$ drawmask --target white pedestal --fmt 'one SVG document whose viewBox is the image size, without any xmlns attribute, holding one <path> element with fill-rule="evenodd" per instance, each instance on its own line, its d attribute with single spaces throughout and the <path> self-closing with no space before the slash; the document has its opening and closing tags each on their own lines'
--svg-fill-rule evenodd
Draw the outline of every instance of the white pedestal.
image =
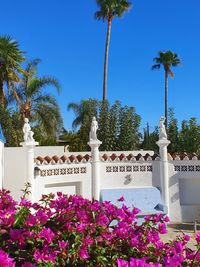
<svg viewBox="0 0 200 267">
<path fill-rule="evenodd" d="M 170 207 L 169 198 L 169 184 L 168 165 L 168 156 L 167 147 L 170 143 L 170 141 L 166 139 L 161 139 L 155 143 L 159 146 L 160 158 L 160 170 L 161 188 L 161 194 L 163 203 L 166 207 L 167 208 L 168 216 L 170 216 L 170 212 L 169 207 Z"/>
<path fill-rule="evenodd" d="M 19 144 L 24 147 L 26 150 L 26 182 L 29 182 L 31 185 L 31 191 L 30 200 L 33 201 L 34 201 L 35 191 L 34 174 L 34 147 L 38 145 L 39 145 L 39 143 L 34 141 L 31 141 L 27 142 L 23 142 Z"/>
<path fill-rule="evenodd" d="M 87 144 L 91 147 L 92 165 L 92 197 L 99 201 L 100 198 L 100 160 L 99 147 L 102 143 L 101 141 L 97 140 L 92 140 Z"/>
</svg>

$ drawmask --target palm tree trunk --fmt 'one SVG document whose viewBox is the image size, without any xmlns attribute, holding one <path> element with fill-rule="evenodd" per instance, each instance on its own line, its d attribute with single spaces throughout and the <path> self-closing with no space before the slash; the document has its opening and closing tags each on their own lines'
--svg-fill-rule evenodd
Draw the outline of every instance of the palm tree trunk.
<svg viewBox="0 0 200 267">
<path fill-rule="evenodd" d="M 107 91 L 107 82 L 108 66 L 108 60 L 109 50 L 110 38 L 111 30 L 112 18 L 110 18 L 108 19 L 107 30 L 107 34 L 106 41 L 105 52 L 104 65 L 104 69 L 103 86 L 103 101 L 107 100 L 106 99 Z"/>
<path fill-rule="evenodd" d="M 168 73 L 165 69 L 165 120 L 166 132 L 168 129 Z"/>
</svg>

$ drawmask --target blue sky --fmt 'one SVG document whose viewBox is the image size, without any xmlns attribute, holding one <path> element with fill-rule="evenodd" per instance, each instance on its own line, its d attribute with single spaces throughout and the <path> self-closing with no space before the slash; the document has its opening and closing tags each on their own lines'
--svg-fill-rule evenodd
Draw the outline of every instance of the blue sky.
<svg viewBox="0 0 200 267">
<path fill-rule="evenodd" d="M 158 124 L 159 118 L 164 112 L 164 71 L 151 71 L 153 59 L 160 50 L 171 50 L 178 53 L 182 60 L 182 65 L 178 68 L 174 69 L 175 79 L 169 81 L 169 106 L 174 108 L 178 120 L 188 119 L 193 116 L 199 118 L 200 106 L 200 68 L 199 64 L 200 60 L 200 0 L 170 0 L 166 1 L 156 0 L 133 0 L 133 9 L 121 19 L 114 20 L 112 27 L 109 61 L 108 92 L 108 98 L 111 104 L 116 100 L 121 100 L 123 105 L 135 106 L 137 114 L 142 116 L 141 131 L 148 121 L 151 129 Z M 106 29 L 105 23 L 94 20 L 94 13 L 97 9 L 95 0 L 78 0 L 74 1 L 60 0 L 15 0 L 5 1 L 1 0 L 1 13 L 0 34 L 8 34 L 14 37 L 20 44 L 20 48 L 26 51 L 26 56 L 31 59 L 39 57 L 42 61 L 39 71 L 39 75 L 50 74 L 58 78 L 62 86 L 62 94 L 57 97 L 53 88 L 47 89 L 56 96 L 59 102 L 64 120 L 65 128 L 70 129 L 74 114 L 67 111 L 66 107 L 69 102 L 78 102 L 82 99 L 93 98 L 102 99 L 102 85 L 104 53 Z"/>
</svg>

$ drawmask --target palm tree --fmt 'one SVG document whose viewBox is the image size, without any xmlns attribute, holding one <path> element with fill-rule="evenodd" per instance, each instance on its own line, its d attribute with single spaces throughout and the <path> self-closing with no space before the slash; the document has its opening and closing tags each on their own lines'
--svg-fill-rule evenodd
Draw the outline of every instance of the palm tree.
<svg viewBox="0 0 200 267">
<path fill-rule="evenodd" d="M 29 118 L 33 121 L 45 132 L 50 135 L 54 135 L 59 126 L 62 122 L 60 111 L 58 104 L 55 98 L 51 95 L 43 92 L 43 89 L 48 86 L 54 86 L 59 94 L 60 90 L 60 85 L 57 79 L 51 76 L 37 77 L 37 71 L 38 65 L 40 62 L 39 58 L 31 61 L 26 65 L 25 70 L 29 75 L 23 75 L 21 80 L 19 84 L 15 87 L 16 95 L 13 94 L 11 98 L 17 100 L 18 107 L 22 118 Z M 17 99 L 15 98 L 17 94 Z"/>
<path fill-rule="evenodd" d="M 171 69 L 171 67 L 175 67 L 181 64 L 181 61 L 177 54 L 172 52 L 173 51 L 167 51 L 165 52 L 159 52 L 159 53 L 158 57 L 155 57 L 154 60 L 157 63 L 151 67 L 153 68 L 151 69 L 160 69 L 162 65 L 163 66 L 165 75 L 165 115 L 166 121 L 165 119 L 166 130 L 168 127 L 168 77 L 169 75 L 172 79 L 174 76 L 174 75 Z"/>
<path fill-rule="evenodd" d="M 131 5 L 131 3 L 127 0 L 96 0 L 99 9 L 95 14 L 95 18 L 99 20 L 107 21 L 107 33 L 105 50 L 104 67 L 103 86 L 103 101 L 106 100 L 107 92 L 107 83 L 108 63 L 108 59 L 109 49 L 111 30 L 111 26 L 112 22 L 115 17 L 122 17 L 124 13 L 130 9 Z"/>
<path fill-rule="evenodd" d="M 76 117 L 72 123 L 72 127 L 74 131 L 75 130 L 80 126 L 81 126 L 84 124 L 88 124 L 88 129 L 89 129 L 92 119 L 93 116 L 97 116 L 97 113 L 98 101 L 94 99 L 89 99 L 87 100 L 81 100 L 80 104 L 78 103 L 72 102 L 68 104 L 67 109 L 69 110 L 73 110 L 76 116 Z"/>
<path fill-rule="evenodd" d="M 20 65 L 24 60 L 24 55 L 23 57 L 24 52 L 19 49 L 19 45 L 17 41 L 13 40 L 10 36 L 6 35 L 2 35 L 1 37 L 0 35 L 0 102 L 4 107 L 5 103 L 5 92 L 4 85 L 6 85 L 8 89 L 9 93 L 10 92 L 10 88 L 12 89 L 14 94 L 16 94 L 15 90 L 14 89 L 14 85 L 15 83 L 20 81 L 20 79 L 19 75 L 22 74 L 26 75 L 26 72 L 22 69 Z"/>
</svg>

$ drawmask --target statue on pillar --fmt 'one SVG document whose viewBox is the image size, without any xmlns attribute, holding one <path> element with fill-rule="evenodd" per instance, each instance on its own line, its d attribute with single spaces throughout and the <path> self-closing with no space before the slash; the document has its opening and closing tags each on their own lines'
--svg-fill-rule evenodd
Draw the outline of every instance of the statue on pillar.
<svg viewBox="0 0 200 267">
<path fill-rule="evenodd" d="M 24 121 L 23 131 L 24 135 L 24 142 L 35 142 L 34 138 L 33 137 L 34 133 L 35 132 L 31 131 L 30 123 L 29 125 L 29 119 L 27 118 L 25 118 Z"/>
<path fill-rule="evenodd" d="M 160 128 L 159 139 L 161 140 L 165 139 L 163 140 L 167 140 L 167 135 L 165 126 L 164 121 L 165 123 L 165 117 L 161 116 L 160 121 Z"/>
<path fill-rule="evenodd" d="M 97 138 L 97 134 L 96 134 L 98 127 L 98 122 L 97 122 L 95 117 L 94 116 L 92 120 L 91 127 L 89 137 L 90 141 L 97 141 L 98 139 Z"/>
</svg>

